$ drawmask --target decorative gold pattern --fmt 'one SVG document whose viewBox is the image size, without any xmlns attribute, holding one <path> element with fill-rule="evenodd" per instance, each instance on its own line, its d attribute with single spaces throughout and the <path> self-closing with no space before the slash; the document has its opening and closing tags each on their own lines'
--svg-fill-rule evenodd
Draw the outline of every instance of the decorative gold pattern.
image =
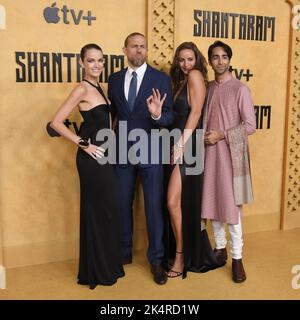
<svg viewBox="0 0 300 320">
<path fill-rule="evenodd" d="M 285 166 L 283 169 L 284 173 L 282 199 L 282 220 L 281 227 L 284 228 L 286 221 L 290 215 L 300 214 L 300 30 L 296 31 L 292 31 L 292 39 L 291 48 L 292 52 L 290 60 L 291 69 L 290 74 L 289 98 L 288 100 L 285 151 Z M 149 63 L 156 68 L 168 72 L 170 67 L 174 52 L 175 0 L 148 0 L 148 29 Z M 300 0 L 285 0 L 292 6 L 300 4 Z"/>
<path fill-rule="evenodd" d="M 295 30 L 291 29 L 292 35 L 291 51 L 290 88 L 287 112 L 286 140 L 285 165 L 285 179 L 284 183 L 282 212 L 283 216 L 281 227 L 284 229 L 287 221 L 291 215 L 300 215 L 300 30 Z M 287 1 L 291 6 L 296 5 L 300 5 L 300 0 L 294 1 Z"/>
<path fill-rule="evenodd" d="M 173 56 L 174 44 L 174 20 L 175 0 L 167 0 L 163 1 L 155 0 L 148 0 L 148 41 L 149 53 L 148 62 L 154 67 L 161 70 L 168 71 L 171 65 L 172 60 Z"/>
</svg>

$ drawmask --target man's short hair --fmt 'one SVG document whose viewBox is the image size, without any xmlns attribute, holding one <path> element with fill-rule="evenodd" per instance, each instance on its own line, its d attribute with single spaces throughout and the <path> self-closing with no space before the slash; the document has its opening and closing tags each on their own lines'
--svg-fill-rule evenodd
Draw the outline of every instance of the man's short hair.
<svg viewBox="0 0 300 320">
<path fill-rule="evenodd" d="M 140 36 L 146 38 L 145 35 L 141 34 L 143 33 L 136 32 L 132 32 L 134 33 L 129 34 L 126 38 L 124 42 L 124 47 L 127 47 L 130 37 L 131 38 L 135 36 Z"/>
<path fill-rule="evenodd" d="M 227 54 L 230 61 L 230 58 L 231 60 L 233 54 L 230 46 L 221 41 L 216 41 L 211 45 L 210 46 L 208 50 L 208 58 L 210 61 L 212 56 L 213 50 L 214 48 L 218 47 L 222 47 Z"/>
</svg>

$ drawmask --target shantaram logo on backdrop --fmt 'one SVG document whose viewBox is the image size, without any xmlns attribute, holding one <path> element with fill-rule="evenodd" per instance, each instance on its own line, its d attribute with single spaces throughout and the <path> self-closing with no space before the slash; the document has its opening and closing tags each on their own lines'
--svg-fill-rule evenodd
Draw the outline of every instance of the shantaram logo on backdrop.
<svg viewBox="0 0 300 320">
<path fill-rule="evenodd" d="M 96 17 L 92 15 L 91 9 L 87 11 L 87 15 L 83 15 L 85 11 L 81 10 L 77 11 L 75 9 L 71 8 L 69 9 L 66 4 L 62 6 L 62 9 L 56 7 L 56 2 L 54 2 L 50 7 L 46 7 L 43 12 L 43 15 L 46 22 L 49 23 L 57 24 L 61 19 L 61 17 L 59 13 L 62 12 L 63 23 L 66 24 L 70 24 L 70 19 L 75 25 L 79 25 L 82 20 L 85 20 L 89 26 L 91 26 L 93 20 L 96 20 Z"/>
<path fill-rule="evenodd" d="M 31 52 L 15 51 L 15 60 L 17 65 L 16 70 L 16 82 L 56 83 L 69 82 L 80 82 L 84 76 L 84 72 L 79 63 L 80 55 L 75 53 L 60 53 L 38 52 Z M 105 68 L 99 79 L 102 82 L 106 83 L 110 74 L 118 71 L 124 68 L 124 55 L 104 55 L 105 64 Z M 255 106 L 256 120 L 256 125 L 257 129 L 270 129 L 271 125 L 271 115 L 272 107 L 268 105 Z M 253 74 L 250 69 L 239 69 L 231 66 L 230 70 L 237 79 L 249 82 L 253 79 Z M 67 124 L 73 126 L 77 134 L 80 129 L 73 123 L 69 123 Z"/>
<path fill-rule="evenodd" d="M 76 53 L 33 52 L 32 52 L 15 51 L 15 60 L 17 65 L 16 70 L 16 82 L 54 82 L 79 82 L 83 79 L 84 73 L 84 69 L 82 69 L 79 63 L 80 55 Z M 109 74 L 120 70 L 124 68 L 124 55 L 104 55 L 105 68 L 100 78 L 100 82 L 107 82 Z"/>
<path fill-rule="evenodd" d="M 244 14 L 198 10 L 194 10 L 194 19 L 195 23 L 193 29 L 193 35 L 196 37 L 227 38 L 255 41 L 275 41 L 275 25 L 276 21 L 275 17 L 261 16 Z"/>
</svg>

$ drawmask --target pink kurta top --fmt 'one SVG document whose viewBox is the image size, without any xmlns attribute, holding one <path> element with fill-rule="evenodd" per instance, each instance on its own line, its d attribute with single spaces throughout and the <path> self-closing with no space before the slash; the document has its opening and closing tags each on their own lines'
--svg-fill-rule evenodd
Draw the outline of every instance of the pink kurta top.
<svg viewBox="0 0 300 320">
<path fill-rule="evenodd" d="M 233 175 L 230 151 L 228 143 L 225 138 L 221 140 L 214 145 L 207 145 L 205 149 L 205 162 L 202 207 L 202 217 L 219 221 L 231 224 L 237 224 L 239 207 L 235 205 L 233 187 Z M 247 86 L 231 75 L 226 81 L 221 83 L 214 81 L 210 83 L 207 91 L 208 105 L 208 109 L 206 131 L 212 130 L 223 131 L 226 137 L 226 130 L 237 126 L 243 122 L 249 134 L 255 133 L 256 121 L 253 104 L 250 91 Z"/>
</svg>

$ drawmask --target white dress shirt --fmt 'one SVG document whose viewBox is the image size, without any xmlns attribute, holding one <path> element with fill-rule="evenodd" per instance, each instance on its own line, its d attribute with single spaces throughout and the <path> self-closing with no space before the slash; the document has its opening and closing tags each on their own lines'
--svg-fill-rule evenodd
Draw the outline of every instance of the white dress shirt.
<svg viewBox="0 0 300 320">
<path fill-rule="evenodd" d="M 137 90 L 136 95 L 138 95 L 138 92 L 140 88 L 143 78 L 147 68 L 147 64 L 145 61 L 145 63 L 135 70 L 133 69 L 129 66 L 125 75 L 124 88 L 124 92 L 126 100 L 128 101 L 129 88 L 132 77 L 132 74 L 134 70 L 137 74 Z"/>
<path fill-rule="evenodd" d="M 137 97 L 143 78 L 147 68 L 147 64 L 145 61 L 145 63 L 135 70 L 133 69 L 129 66 L 125 75 L 124 86 L 124 92 L 126 100 L 128 101 L 129 88 L 132 77 L 132 73 L 135 71 L 137 74 L 137 90 L 136 95 Z M 157 120 L 158 120 L 161 118 L 161 114 L 157 117 L 155 117 L 151 115 L 152 119 Z"/>
</svg>

